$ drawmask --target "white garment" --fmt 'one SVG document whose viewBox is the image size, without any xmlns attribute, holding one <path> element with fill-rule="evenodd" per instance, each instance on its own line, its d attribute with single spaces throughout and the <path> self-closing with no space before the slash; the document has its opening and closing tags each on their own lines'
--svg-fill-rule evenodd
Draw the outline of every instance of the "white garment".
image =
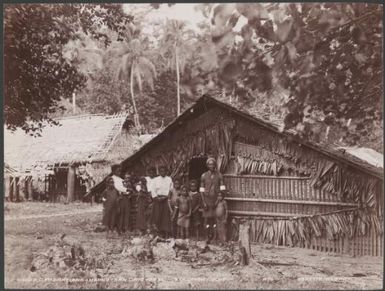
<svg viewBox="0 0 385 291">
<path fill-rule="evenodd" d="M 127 190 L 126 188 L 123 184 L 123 179 L 115 175 L 112 175 L 112 177 L 114 181 L 114 186 L 117 191 L 122 192 L 126 192 Z"/>
<path fill-rule="evenodd" d="M 159 177 L 154 178 L 152 184 L 152 185 L 155 195 L 153 195 L 153 197 L 160 196 L 168 196 L 171 189 L 172 189 L 173 185 L 173 183 L 171 177 L 167 176 L 163 177 L 161 176 L 157 176 Z"/>
<path fill-rule="evenodd" d="M 153 182 L 155 178 L 147 177 L 145 177 L 147 186 L 147 191 L 151 193 L 152 197 L 155 197 L 155 193 L 153 187 Z"/>
</svg>

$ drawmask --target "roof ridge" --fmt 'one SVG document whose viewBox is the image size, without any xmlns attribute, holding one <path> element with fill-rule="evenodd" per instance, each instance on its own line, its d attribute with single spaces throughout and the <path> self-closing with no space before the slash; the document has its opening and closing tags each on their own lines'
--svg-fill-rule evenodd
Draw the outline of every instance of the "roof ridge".
<svg viewBox="0 0 385 291">
<path fill-rule="evenodd" d="M 105 114 L 101 113 L 93 114 L 87 114 L 72 116 L 67 116 L 53 119 L 56 120 L 63 120 L 74 119 L 74 120 L 90 118 L 91 117 L 104 117 L 109 119 L 110 118 L 120 118 L 122 114 L 123 115 L 127 115 L 128 117 L 128 113 L 124 111 L 122 111 L 117 113 L 111 114 Z"/>
</svg>

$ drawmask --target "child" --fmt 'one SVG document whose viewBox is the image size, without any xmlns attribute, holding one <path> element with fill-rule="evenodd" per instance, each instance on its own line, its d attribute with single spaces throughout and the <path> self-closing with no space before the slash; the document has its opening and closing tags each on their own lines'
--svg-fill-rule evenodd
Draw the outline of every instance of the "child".
<svg viewBox="0 0 385 291">
<path fill-rule="evenodd" d="M 189 236 L 189 230 L 191 211 L 191 201 L 188 195 L 188 191 L 186 186 L 184 185 L 182 186 L 181 187 L 181 194 L 177 199 L 176 203 L 176 207 L 178 210 L 178 217 L 177 221 L 178 229 L 178 236 L 183 239 L 188 238 Z"/>
<path fill-rule="evenodd" d="M 177 213 L 175 213 L 177 209 L 175 208 L 177 199 L 179 197 L 180 191 L 180 186 L 181 184 L 179 179 L 174 179 L 173 182 L 173 186 L 170 191 L 169 193 L 168 200 L 168 204 L 170 212 L 171 224 L 171 234 L 173 238 L 176 238 L 177 232 Z"/>
<path fill-rule="evenodd" d="M 152 198 L 150 193 L 148 192 L 147 187 L 147 182 L 145 178 L 141 178 L 139 183 L 137 186 L 136 190 L 138 191 L 137 202 L 136 228 L 140 231 L 142 235 L 145 234 L 146 231 L 149 227 L 150 210 L 150 206 L 152 202 Z"/>
<path fill-rule="evenodd" d="M 107 228 L 107 237 L 109 237 L 111 231 L 113 231 L 115 225 L 117 212 L 118 208 L 118 202 L 119 194 L 117 190 L 115 189 L 114 184 L 114 180 L 111 176 L 107 180 L 107 187 L 104 191 L 102 195 L 105 207 L 104 222 Z"/>
<path fill-rule="evenodd" d="M 226 225 L 228 214 L 227 203 L 224 199 L 224 195 L 223 191 L 218 193 L 218 198 L 215 205 L 216 205 L 215 211 L 216 217 L 217 238 L 218 238 L 221 244 L 225 242 L 226 242 Z"/>
<path fill-rule="evenodd" d="M 191 206 L 192 210 L 191 217 L 191 225 L 193 230 L 193 234 L 195 231 L 197 242 L 199 239 L 199 229 L 201 226 L 202 220 L 202 216 L 200 211 L 199 210 L 201 206 L 201 196 L 199 192 L 198 191 L 198 184 L 197 180 L 191 180 L 189 185 L 190 190 L 189 194 L 191 201 Z"/>
<path fill-rule="evenodd" d="M 127 172 L 124 176 L 123 185 L 126 189 L 126 191 L 121 193 L 121 198 L 119 202 L 119 206 L 120 210 L 119 215 L 119 220 L 118 227 L 119 231 L 124 232 L 128 231 L 128 230 L 130 226 L 130 220 L 129 222 L 130 217 L 131 201 L 131 197 L 134 191 L 132 183 L 132 178 L 131 174 Z"/>
</svg>

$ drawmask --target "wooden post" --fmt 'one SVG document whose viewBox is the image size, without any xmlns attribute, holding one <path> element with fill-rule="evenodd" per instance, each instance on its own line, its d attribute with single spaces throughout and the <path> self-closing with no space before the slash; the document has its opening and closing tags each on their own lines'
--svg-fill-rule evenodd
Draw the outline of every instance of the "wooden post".
<svg viewBox="0 0 385 291">
<path fill-rule="evenodd" d="M 33 199 L 33 194 L 32 179 L 34 178 L 30 177 L 28 180 L 28 186 L 27 184 L 28 191 L 27 189 L 28 193 L 28 200 L 32 201 Z"/>
<path fill-rule="evenodd" d="M 10 183 L 9 194 L 8 201 L 12 201 L 14 196 L 14 188 L 13 184 L 15 183 L 15 177 L 10 177 Z"/>
<path fill-rule="evenodd" d="M 12 201 L 17 201 L 19 198 L 18 187 L 19 189 L 18 184 L 19 178 L 17 177 L 12 178 L 14 179 L 13 188 L 13 194 Z"/>
<path fill-rule="evenodd" d="M 67 179 L 67 203 L 69 202 L 73 202 L 74 198 L 75 184 L 75 169 L 73 166 L 69 166 L 68 170 Z"/>
<path fill-rule="evenodd" d="M 6 201 L 9 201 L 10 197 L 10 193 L 11 189 L 10 190 L 11 186 L 10 188 L 11 180 L 12 178 L 9 176 L 5 176 L 4 179 L 4 196 L 6 197 L 4 197 Z"/>
<path fill-rule="evenodd" d="M 24 176 L 19 178 L 19 200 L 21 201 L 25 201 L 26 199 L 26 186 L 25 188 L 26 181 Z"/>
<path fill-rule="evenodd" d="M 242 222 L 239 226 L 239 237 L 240 247 L 243 258 L 242 263 L 246 265 L 248 265 L 251 257 L 251 253 L 250 236 L 250 224 L 247 222 Z"/>
</svg>

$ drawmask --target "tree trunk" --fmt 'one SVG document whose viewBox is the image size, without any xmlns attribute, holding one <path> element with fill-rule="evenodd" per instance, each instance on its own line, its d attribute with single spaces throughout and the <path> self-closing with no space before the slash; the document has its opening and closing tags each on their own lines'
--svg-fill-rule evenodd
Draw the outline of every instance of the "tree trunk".
<svg viewBox="0 0 385 291">
<path fill-rule="evenodd" d="M 245 223 L 241 223 L 239 226 L 239 240 L 241 252 L 244 258 L 243 258 L 242 262 L 244 265 L 248 265 L 251 257 L 250 235 L 250 224 L 246 222 Z"/>
<path fill-rule="evenodd" d="M 133 77 L 134 65 L 135 65 L 134 62 L 131 66 L 130 83 L 130 89 L 132 100 L 133 107 L 134 113 L 134 121 L 135 127 L 139 129 L 140 127 L 139 116 L 136 105 L 134 94 L 134 75 Z"/>
<path fill-rule="evenodd" d="M 68 169 L 67 180 L 67 202 L 71 202 L 74 200 L 75 184 L 75 168 L 71 166 L 70 165 Z M 51 196 L 51 193 L 50 194 Z"/>
<path fill-rule="evenodd" d="M 175 55 L 176 69 L 177 87 L 177 116 L 181 115 L 180 114 L 180 80 L 179 63 L 179 59 L 177 46 L 175 44 Z"/>
</svg>

